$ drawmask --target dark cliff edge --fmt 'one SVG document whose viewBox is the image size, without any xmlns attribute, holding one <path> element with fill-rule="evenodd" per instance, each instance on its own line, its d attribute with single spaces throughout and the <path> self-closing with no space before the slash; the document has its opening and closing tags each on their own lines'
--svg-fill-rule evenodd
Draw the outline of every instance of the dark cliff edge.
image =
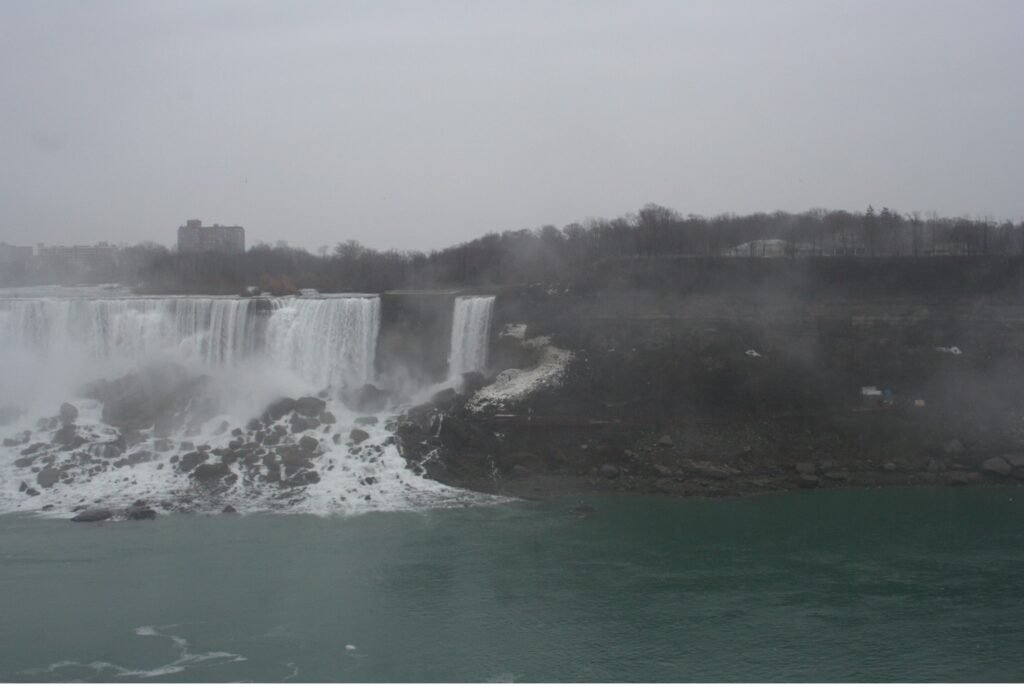
<svg viewBox="0 0 1024 687">
<path fill-rule="evenodd" d="M 398 424 L 399 443 L 407 461 L 431 477 L 456 486 L 528 498 L 575 493 L 630 491 L 695 496 L 727 496 L 796 489 L 917 485 L 1024 484 L 1024 299 L 1020 298 L 1023 260 L 962 258 L 945 260 L 631 260 L 608 266 L 581 282 L 498 288 L 492 331 L 490 379 L 506 368 L 531 366 L 538 350 L 502 333 L 507 325 L 525 325 L 524 339 L 548 336 L 552 345 L 573 353 L 558 384 L 543 386 L 524 398 L 481 410 L 470 400 L 473 388 L 460 395 L 445 394 L 407 413 Z"/>
</svg>

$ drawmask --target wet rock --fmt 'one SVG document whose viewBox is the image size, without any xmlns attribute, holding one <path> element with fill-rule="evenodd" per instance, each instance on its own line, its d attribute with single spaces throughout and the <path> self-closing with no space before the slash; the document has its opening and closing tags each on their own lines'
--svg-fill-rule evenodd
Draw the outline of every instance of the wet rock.
<svg viewBox="0 0 1024 687">
<path fill-rule="evenodd" d="M 329 425 L 333 424 L 337 422 L 336 416 L 332 413 L 328 411 L 324 411 L 319 415 L 318 419 L 321 424 Z"/>
<path fill-rule="evenodd" d="M 60 446 L 63 450 L 71 450 L 81 446 L 87 442 L 86 438 L 77 435 L 77 427 L 72 424 L 61 427 L 53 436 L 52 444 Z"/>
<path fill-rule="evenodd" d="M 355 419 L 355 424 L 361 426 L 374 426 L 378 424 L 378 418 L 375 416 L 360 416 Z"/>
<path fill-rule="evenodd" d="M 198 481 L 204 483 L 209 483 L 221 480 L 233 474 L 228 466 L 222 463 L 205 463 L 196 467 L 191 476 Z"/>
<path fill-rule="evenodd" d="M 44 467 L 36 476 L 36 480 L 39 485 L 44 488 L 50 488 L 62 478 L 62 473 L 57 469 L 50 467 Z"/>
<path fill-rule="evenodd" d="M 893 472 L 897 471 L 898 467 L 895 462 L 890 461 L 883 464 L 883 470 L 887 472 Z"/>
<path fill-rule="evenodd" d="M 297 414 L 292 417 L 290 424 L 290 429 L 291 433 L 295 434 L 303 432 L 311 428 L 309 420 L 303 416 Z"/>
<path fill-rule="evenodd" d="M 145 504 L 146 503 L 137 503 L 126 509 L 124 515 L 127 520 L 150 520 L 155 519 L 157 515 L 156 511 Z"/>
<path fill-rule="evenodd" d="M 370 433 L 356 427 L 348 435 L 348 439 L 354 444 L 360 444 L 370 438 Z"/>
<path fill-rule="evenodd" d="M 62 425 L 64 426 L 73 425 L 79 415 L 79 411 L 76 406 L 66 402 L 61 404 L 59 411 L 59 417 Z"/>
<path fill-rule="evenodd" d="M 15 467 L 23 468 L 31 466 L 37 458 L 36 456 L 30 456 L 28 457 L 23 457 L 15 460 L 14 463 Z"/>
<path fill-rule="evenodd" d="M 267 424 L 277 421 L 295 409 L 296 404 L 296 400 L 286 397 L 282 397 L 269 405 L 265 411 L 263 417 L 263 421 Z"/>
<path fill-rule="evenodd" d="M 70 519 L 73 522 L 98 522 L 107 520 L 113 517 L 113 513 L 108 509 L 104 508 L 86 508 Z"/>
<path fill-rule="evenodd" d="M 303 436 L 299 442 L 299 447 L 302 452 L 308 455 L 314 454 L 319 449 L 319 441 L 312 437 L 308 436 Z"/>
<path fill-rule="evenodd" d="M 241 439 L 235 439 L 230 441 L 228 445 L 228 449 L 232 451 L 237 451 L 243 447 L 244 443 Z"/>
<path fill-rule="evenodd" d="M 298 414 L 306 417 L 315 418 L 325 411 L 326 405 L 325 401 L 319 398 L 309 396 L 300 398 L 296 401 L 294 410 Z"/>
<path fill-rule="evenodd" d="M 49 447 L 49 445 L 41 442 L 37 442 L 24 449 L 20 451 L 20 455 L 25 456 L 41 452 Z"/>
<path fill-rule="evenodd" d="M 606 479 L 615 479 L 619 477 L 620 473 L 619 469 L 615 466 L 610 464 L 604 464 L 599 468 L 598 473 L 600 476 Z"/>
<path fill-rule="evenodd" d="M 282 481 L 282 485 L 288 487 L 299 487 L 317 483 L 322 479 L 316 471 L 307 470 L 301 471 L 293 475 Z"/>
<path fill-rule="evenodd" d="M 277 425 L 273 427 L 273 432 L 279 435 L 279 436 L 283 436 L 287 434 L 288 430 L 282 425 Z"/>
<path fill-rule="evenodd" d="M 819 479 L 815 476 L 811 474 L 801 473 L 797 479 L 797 483 L 800 488 L 814 488 L 819 486 Z"/>
<path fill-rule="evenodd" d="M 262 429 L 263 425 L 259 419 L 253 418 L 255 419 L 250 420 L 246 426 L 246 429 L 251 432 L 256 432 Z"/>
<path fill-rule="evenodd" d="M 32 497 L 39 496 L 40 492 L 33 488 L 28 488 L 25 492 L 27 496 Z"/>
<path fill-rule="evenodd" d="M 24 492 L 28 490 L 29 488 L 27 483 L 23 481 L 22 481 L 19 486 L 19 492 Z"/>
<path fill-rule="evenodd" d="M 194 443 L 190 441 L 183 441 L 179 444 L 178 451 L 191 451 L 195 449 Z"/>
<path fill-rule="evenodd" d="M 195 451 L 186 454 L 182 457 L 178 465 L 179 469 L 184 472 L 190 472 L 198 466 L 208 460 L 209 455 L 204 452 Z"/>
<path fill-rule="evenodd" d="M 443 412 L 447 412 L 453 409 L 459 399 L 459 395 L 454 388 L 446 388 L 436 393 L 432 396 L 430 401 L 435 407 Z"/>
<path fill-rule="evenodd" d="M 276 432 L 271 432 L 264 437 L 263 442 L 264 446 L 273 446 L 279 443 L 282 435 Z"/>
<path fill-rule="evenodd" d="M 231 435 L 234 437 L 239 437 L 243 436 L 243 430 L 240 428 L 235 428 L 231 431 Z"/>
<path fill-rule="evenodd" d="M 663 434 L 657 441 L 657 445 L 662 446 L 669 447 L 674 446 L 674 442 L 671 436 L 667 434 Z"/>
<path fill-rule="evenodd" d="M 342 441 L 340 433 L 335 433 L 332 437 L 332 441 L 335 445 L 339 445 Z"/>
<path fill-rule="evenodd" d="M 227 505 L 222 509 L 221 513 L 227 515 L 236 514 L 239 512 L 231 505 Z"/>
<path fill-rule="evenodd" d="M 13 437 L 5 438 L 2 443 L 3 446 L 8 448 L 26 444 L 29 440 L 31 436 L 31 431 L 26 430 L 17 434 Z"/>
<path fill-rule="evenodd" d="M 1012 466 L 1001 456 L 999 457 L 994 457 L 986 460 L 980 465 L 983 471 L 1002 476 L 1009 476 L 1013 470 Z"/>
<path fill-rule="evenodd" d="M 817 468 L 815 464 L 811 462 L 797 462 L 794 467 L 801 476 L 813 476 L 817 473 Z M 814 483 L 818 483 L 816 479 Z"/>
</svg>

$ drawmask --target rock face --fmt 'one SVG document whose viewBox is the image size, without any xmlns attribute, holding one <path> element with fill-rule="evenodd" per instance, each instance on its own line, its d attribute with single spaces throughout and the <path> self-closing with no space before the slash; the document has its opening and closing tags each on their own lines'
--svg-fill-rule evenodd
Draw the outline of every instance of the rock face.
<svg viewBox="0 0 1024 687">
<path fill-rule="evenodd" d="M 71 522 L 98 522 L 107 520 L 113 517 L 113 513 L 108 509 L 104 508 L 87 508 L 71 518 Z"/>
</svg>

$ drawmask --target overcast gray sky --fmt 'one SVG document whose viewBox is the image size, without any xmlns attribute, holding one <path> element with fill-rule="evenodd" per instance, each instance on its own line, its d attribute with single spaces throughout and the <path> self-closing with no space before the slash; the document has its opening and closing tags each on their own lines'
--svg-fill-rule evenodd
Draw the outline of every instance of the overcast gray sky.
<svg viewBox="0 0 1024 687">
<path fill-rule="evenodd" d="M 377 248 L 434 248 L 497 231 L 622 215 L 650 201 L 693 213 L 880 207 L 1018 219 L 1024 216 L 1024 2 L 919 0 L 781 1 L 380 2 L 229 0 L 1 0 L 0 16 L 0 239 L 11 243 L 175 240 L 176 227 L 187 218 L 246 226 L 248 241 L 284 239 L 311 249 L 351 238 Z"/>
</svg>

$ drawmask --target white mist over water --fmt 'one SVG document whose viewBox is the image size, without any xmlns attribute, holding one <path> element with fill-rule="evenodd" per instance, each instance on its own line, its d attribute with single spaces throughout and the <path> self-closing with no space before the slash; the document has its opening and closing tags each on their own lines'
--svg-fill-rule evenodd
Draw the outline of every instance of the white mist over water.
<svg viewBox="0 0 1024 687">
<path fill-rule="evenodd" d="M 454 306 L 449 363 L 449 379 L 458 380 L 464 373 L 485 370 L 487 363 L 487 357 L 489 342 L 489 333 L 495 299 L 495 296 L 466 296 L 456 298 Z"/>
<path fill-rule="evenodd" d="M 196 481 L 173 463 L 192 446 L 224 447 L 232 438 L 225 427 L 243 428 L 279 397 L 322 396 L 332 420 L 289 434 L 288 439 L 315 438 L 317 453 L 310 458 L 320 481 L 289 490 L 268 487 L 253 476 L 254 466 L 228 465 L 236 481 L 196 508 L 216 509 L 227 503 L 241 509 L 323 513 L 387 510 L 466 503 L 476 497 L 421 477 L 407 467 L 385 425 L 397 409 L 390 409 L 372 424 L 356 421 L 360 414 L 342 403 L 343 392 L 356 390 L 375 379 L 375 354 L 380 321 L 380 300 L 377 296 L 352 295 L 332 297 L 259 299 L 171 297 L 163 298 L 0 298 L 0 439 L 9 442 L 0 448 L 0 511 L 50 509 L 64 516 L 76 506 L 97 504 L 123 508 L 134 500 L 187 502 L 195 496 Z M 217 413 L 200 426 L 162 436 L 153 425 L 123 455 L 146 455 L 132 464 L 101 458 L 100 444 L 118 440 L 119 430 L 103 422 L 104 403 L 82 396 L 83 385 L 171 362 L 208 381 L 216 396 Z M 63 401 L 70 401 L 80 410 L 76 431 L 91 441 L 81 449 L 60 448 L 52 418 Z M 16 466 L 27 447 L 46 444 L 36 461 Z M 61 479 L 47 487 L 39 480 L 40 470 L 60 469 Z M 356 427 L 370 436 L 361 442 L 345 441 Z M 17 420 L 1 417 L 13 407 L 22 412 Z M 251 431 L 240 440 L 252 441 Z M 26 487 L 40 493 L 26 495 Z"/>
</svg>

